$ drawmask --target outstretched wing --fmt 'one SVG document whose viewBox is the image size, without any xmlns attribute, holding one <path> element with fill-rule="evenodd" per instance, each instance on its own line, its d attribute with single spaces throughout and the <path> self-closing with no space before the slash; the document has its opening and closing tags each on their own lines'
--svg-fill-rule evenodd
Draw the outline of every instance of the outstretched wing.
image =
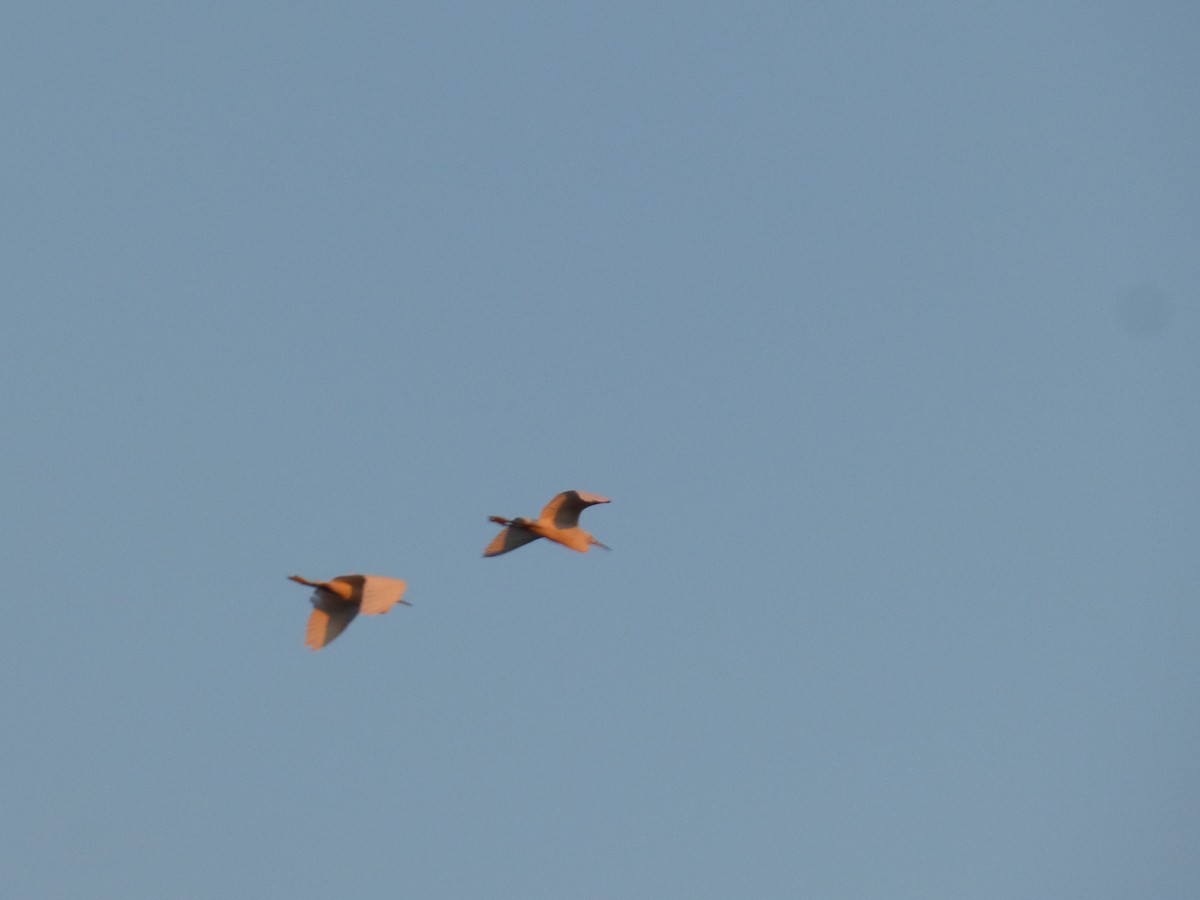
<svg viewBox="0 0 1200 900">
<path fill-rule="evenodd" d="M 499 555 L 522 546 L 538 538 L 530 529 L 510 526 L 504 528 L 489 544 L 486 548 L 483 555 L 487 557 Z"/>
<path fill-rule="evenodd" d="M 611 502 L 609 499 L 595 494 L 577 491 L 567 491 L 559 494 L 550 501 L 542 511 L 539 517 L 539 521 L 551 521 L 556 528 L 561 529 L 573 528 L 577 526 L 580 513 L 585 509 L 592 505 Z"/>
<path fill-rule="evenodd" d="M 397 603 L 402 599 L 406 589 L 406 581 L 382 576 L 368 575 L 363 577 L 360 611 L 364 614 L 373 615 L 386 613 Z"/>
<path fill-rule="evenodd" d="M 313 650 L 321 649 L 342 633 L 358 613 L 358 605 L 341 599 L 334 594 L 323 589 L 317 589 L 312 596 L 313 610 L 308 621 L 305 644 Z"/>
</svg>

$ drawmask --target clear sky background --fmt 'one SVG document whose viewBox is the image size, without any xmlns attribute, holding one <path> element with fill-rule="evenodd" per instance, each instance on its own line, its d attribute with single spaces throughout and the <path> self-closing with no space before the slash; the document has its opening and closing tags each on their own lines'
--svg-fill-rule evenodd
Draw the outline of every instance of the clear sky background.
<svg viewBox="0 0 1200 900">
<path fill-rule="evenodd" d="M 1193 2 L 1107 3 L 47 3 L 10 5 L 0 20 L 2 570 L 8 589 L 0 703 L 0 877 L 6 897 L 823 898 L 1194 898 L 1200 895 L 1200 555 L 1200 12 Z M 320 654 L 302 647 L 309 592 L 284 580 L 363 571 L 408 578 L 412 607 L 358 622 Z M 582 522 L 614 551 L 578 554 L 543 542 L 485 561 L 491 515 L 529 515 L 569 487 L 611 496 Z"/>
</svg>

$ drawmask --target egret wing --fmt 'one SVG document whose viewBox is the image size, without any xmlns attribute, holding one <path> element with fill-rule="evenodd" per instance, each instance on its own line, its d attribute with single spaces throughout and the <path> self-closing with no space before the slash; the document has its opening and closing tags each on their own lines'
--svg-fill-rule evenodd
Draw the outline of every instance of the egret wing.
<svg viewBox="0 0 1200 900">
<path fill-rule="evenodd" d="M 565 491 L 553 498 L 544 508 L 538 518 L 542 521 L 551 521 L 557 529 L 569 529 L 577 526 L 580 513 L 589 506 L 602 503 L 610 503 L 610 499 L 594 494 L 577 491 Z"/>
<path fill-rule="evenodd" d="M 319 589 L 312 595 L 313 611 L 308 621 L 305 644 L 313 650 L 319 650 L 339 636 L 356 616 L 358 612 L 358 604 L 347 602 L 325 590 Z"/>
<path fill-rule="evenodd" d="M 406 581 L 382 576 L 369 575 L 364 577 L 361 593 L 361 613 L 369 615 L 387 613 L 393 606 L 401 600 L 406 590 Z"/>
<path fill-rule="evenodd" d="M 509 526 L 502 529 L 484 551 L 484 557 L 496 556 L 522 546 L 537 539 L 539 537 L 528 529 Z"/>
</svg>

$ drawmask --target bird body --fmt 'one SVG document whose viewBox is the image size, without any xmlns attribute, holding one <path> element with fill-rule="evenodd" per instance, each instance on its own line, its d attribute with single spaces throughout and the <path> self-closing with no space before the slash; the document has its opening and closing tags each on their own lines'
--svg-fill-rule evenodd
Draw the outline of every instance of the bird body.
<svg viewBox="0 0 1200 900">
<path fill-rule="evenodd" d="M 561 544 L 578 552 L 587 552 L 593 544 L 606 550 L 610 549 L 578 526 L 579 514 L 589 506 L 612 502 L 607 498 L 594 494 L 577 491 L 567 491 L 559 494 L 550 501 L 535 520 L 520 517 L 511 520 L 492 515 L 489 520 L 505 527 L 493 540 L 484 551 L 484 557 L 500 555 L 539 538 L 544 538 Z"/>
<path fill-rule="evenodd" d="M 385 614 L 397 603 L 410 604 L 402 598 L 407 586 L 403 580 L 373 575 L 346 575 L 337 577 L 328 582 L 310 581 L 299 576 L 289 576 L 290 580 L 315 588 L 311 600 L 314 608 L 308 622 L 305 645 L 316 651 L 334 640 L 360 612 L 369 615 Z"/>
</svg>

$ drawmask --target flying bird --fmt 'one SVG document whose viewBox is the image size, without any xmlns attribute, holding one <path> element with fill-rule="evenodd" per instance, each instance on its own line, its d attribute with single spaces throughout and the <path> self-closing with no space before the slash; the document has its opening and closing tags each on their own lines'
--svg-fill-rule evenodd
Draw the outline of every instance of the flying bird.
<svg viewBox="0 0 1200 900">
<path fill-rule="evenodd" d="M 579 515 L 583 510 L 592 505 L 612 502 L 607 498 L 594 494 L 577 491 L 567 491 L 557 495 L 544 508 L 536 520 L 520 517 L 510 520 L 495 516 L 489 517 L 489 521 L 505 526 L 484 551 L 484 557 L 500 555 L 542 537 L 554 541 L 579 552 L 587 552 L 592 544 L 607 550 L 611 549 L 577 526 Z"/>
<path fill-rule="evenodd" d="M 385 614 L 397 603 L 410 604 L 402 598 L 406 588 L 406 581 L 381 576 L 356 574 L 339 576 L 328 582 L 313 582 L 299 576 L 289 576 L 290 580 L 315 588 L 310 601 L 314 608 L 307 625 L 306 646 L 318 651 L 340 635 L 360 611 L 368 615 Z"/>
</svg>

